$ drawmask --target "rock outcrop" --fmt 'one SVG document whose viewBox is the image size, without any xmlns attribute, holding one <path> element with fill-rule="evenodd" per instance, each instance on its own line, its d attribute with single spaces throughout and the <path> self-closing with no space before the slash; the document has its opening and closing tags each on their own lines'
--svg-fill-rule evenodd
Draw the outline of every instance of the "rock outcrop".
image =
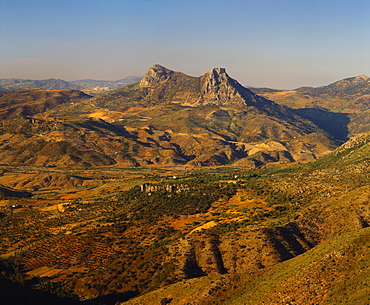
<svg viewBox="0 0 370 305">
<path fill-rule="evenodd" d="M 237 106 L 237 107 L 262 105 L 270 103 L 273 104 L 273 102 L 265 100 L 265 99 L 258 96 L 248 89 L 244 87 L 235 80 L 230 77 L 226 72 L 225 68 L 214 68 L 200 77 L 201 89 L 201 104 L 215 104 L 219 106 Z"/>
<path fill-rule="evenodd" d="M 156 64 L 149 68 L 147 72 L 143 77 L 139 83 L 139 86 L 142 88 L 152 87 L 168 79 L 174 72 L 160 65 Z"/>
<path fill-rule="evenodd" d="M 283 227 L 259 229 L 250 230 L 245 232 L 234 232 L 223 234 L 208 233 L 207 230 L 193 232 L 189 234 L 174 245 L 169 248 L 169 260 L 177 261 L 178 268 L 174 274 L 177 279 L 184 278 L 191 278 L 205 275 L 248 272 L 272 266 L 278 263 L 292 258 L 305 252 L 313 247 L 317 243 L 313 238 L 302 233 L 298 227 L 293 223 Z"/>
</svg>

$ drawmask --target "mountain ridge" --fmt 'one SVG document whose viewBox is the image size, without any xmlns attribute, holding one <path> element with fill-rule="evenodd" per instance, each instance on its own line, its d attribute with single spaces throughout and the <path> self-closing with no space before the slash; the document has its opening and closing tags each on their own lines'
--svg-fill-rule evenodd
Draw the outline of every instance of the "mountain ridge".
<svg viewBox="0 0 370 305">
<path fill-rule="evenodd" d="M 355 111 L 359 109 L 363 110 L 368 109 L 368 96 L 370 93 L 370 78 L 365 75 L 360 75 L 336 81 L 327 85 L 316 87 L 301 87 L 291 90 L 285 90 L 265 88 L 249 88 L 259 94 L 275 101 L 282 105 L 286 105 L 293 108 L 312 107 L 326 107 L 332 111 L 345 110 L 349 112 Z M 338 105 L 338 101 L 342 103 L 342 105 Z"/>
<path fill-rule="evenodd" d="M 365 75 L 359 75 L 334 82 L 326 86 L 314 87 L 301 87 L 297 89 L 289 91 L 269 89 L 257 89 L 251 88 L 252 90 L 268 99 L 272 100 L 279 104 L 293 108 L 296 113 L 314 122 L 319 126 L 341 140 L 345 140 L 359 133 L 370 131 L 370 78 Z"/>
<path fill-rule="evenodd" d="M 370 93 L 370 78 L 365 75 L 358 75 L 360 76 L 351 77 L 340 80 L 332 83 L 326 86 L 322 86 L 314 88 L 310 87 L 304 87 L 296 89 L 297 91 L 305 93 L 315 94 L 319 95 L 320 94 L 327 94 L 330 96 L 346 96 L 350 95 L 359 94 L 366 95 Z"/>
<path fill-rule="evenodd" d="M 312 133 L 318 133 L 325 134 L 325 132 L 309 121 L 296 114 L 288 108 L 259 96 L 241 85 L 235 80 L 229 77 L 224 68 L 215 68 L 199 77 L 188 76 L 180 72 L 174 72 L 157 64 L 149 68 L 142 81 L 111 92 L 100 95 L 91 99 L 91 104 L 100 109 L 107 109 L 130 114 L 119 119 L 119 124 L 140 128 L 151 126 L 152 130 L 164 131 L 171 130 L 171 137 L 175 138 L 176 133 L 183 133 L 185 129 L 188 135 L 203 133 L 217 135 L 230 143 L 241 143 L 258 142 L 270 139 L 286 141 Z M 198 156 L 201 151 L 197 151 Z"/>
<path fill-rule="evenodd" d="M 233 107 L 237 104 L 250 106 L 259 103 L 267 104 L 266 103 L 265 99 L 259 97 L 247 88 L 243 87 L 240 83 L 230 77 L 227 73 L 225 68 L 214 68 L 199 77 L 188 76 L 180 72 L 176 72 L 166 68 L 158 64 L 156 64 L 149 68 L 147 72 L 139 83 L 139 88 L 145 88 L 154 89 L 155 85 L 162 83 L 165 87 L 165 83 L 171 81 L 178 81 L 184 78 L 189 81 L 192 80 L 198 84 L 193 90 L 197 90 L 190 99 L 178 103 L 188 106 L 197 106 L 210 104 L 214 104 L 220 106 L 226 106 L 230 104 L 230 100 L 233 100 Z"/>
</svg>

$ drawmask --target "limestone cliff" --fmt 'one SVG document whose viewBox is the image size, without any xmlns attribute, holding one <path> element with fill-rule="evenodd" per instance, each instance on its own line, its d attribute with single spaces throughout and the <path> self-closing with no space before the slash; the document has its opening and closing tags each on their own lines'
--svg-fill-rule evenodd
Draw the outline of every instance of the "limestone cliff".
<svg viewBox="0 0 370 305">
<path fill-rule="evenodd" d="M 160 65 L 156 64 L 149 68 L 147 72 L 143 77 L 138 85 L 142 88 L 151 87 L 158 84 L 163 81 L 167 80 L 174 72 Z"/>
<path fill-rule="evenodd" d="M 224 68 L 215 68 L 200 77 L 201 89 L 201 104 L 208 104 L 212 103 L 221 106 L 255 106 L 259 104 L 267 104 L 272 102 L 258 96 L 240 84 L 229 76 Z"/>
</svg>

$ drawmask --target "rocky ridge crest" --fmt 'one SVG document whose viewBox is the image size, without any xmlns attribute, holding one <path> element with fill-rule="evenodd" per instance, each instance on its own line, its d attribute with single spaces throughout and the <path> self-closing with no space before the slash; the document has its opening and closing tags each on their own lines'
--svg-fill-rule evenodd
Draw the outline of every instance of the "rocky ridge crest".
<svg viewBox="0 0 370 305">
<path fill-rule="evenodd" d="M 258 96 L 248 89 L 244 87 L 234 79 L 229 76 L 224 68 L 213 68 L 212 70 L 206 73 L 200 77 L 201 85 L 202 104 L 207 104 L 212 103 L 220 106 L 224 105 L 241 106 L 255 106 L 258 104 L 262 104 L 266 103 L 266 100 Z"/>
<path fill-rule="evenodd" d="M 151 67 L 148 70 L 139 83 L 139 86 L 142 88 L 152 87 L 168 79 L 174 72 L 158 64 L 156 64 Z"/>
<path fill-rule="evenodd" d="M 275 103 L 259 96 L 243 86 L 228 75 L 225 68 L 214 68 L 208 72 L 199 77 L 191 77 L 179 72 L 175 72 L 157 64 L 149 68 L 147 72 L 139 83 L 139 88 L 148 90 L 145 95 L 148 97 L 153 98 L 156 89 L 163 92 L 155 94 L 159 101 L 167 99 L 168 91 L 174 91 L 170 94 L 174 100 L 182 105 L 196 107 L 202 105 L 212 104 L 218 106 L 228 106 L 237 107 L 270 105 Z M 183 83 L 189 83 L 190 81 L 193 85 L 185 95 L 183 91 L 185 87 Z M 158 87 L 166 88 L 160 90 Z M 181 86 L 177 85 L 181 82 Z"/>
</svg>

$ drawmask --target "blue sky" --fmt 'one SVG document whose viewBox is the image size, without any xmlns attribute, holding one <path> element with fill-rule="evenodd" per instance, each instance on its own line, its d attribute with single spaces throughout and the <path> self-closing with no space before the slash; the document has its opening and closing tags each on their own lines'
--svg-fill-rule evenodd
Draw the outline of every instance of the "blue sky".
<svg viewBox="0 0 370 305">
<path fill-rule="evenodd" d="M 29 78 L 34 79 L 57 78 L 72 80 L 87 78 L 113 80 L 132 75 L 143 75 L 151 65 L 158 63 L 170 69 L 198 77 L 214 67 L 225 67 L 230 76 L 246 86 L 261 86 L 290 89 L 302 86 L 316 86 L 325 85 L 340 79 L 363 74 L 370 75 L 370 1 L 364 0 L 165 0 L 0 0 L 0 78 Z"/>
</svg>

